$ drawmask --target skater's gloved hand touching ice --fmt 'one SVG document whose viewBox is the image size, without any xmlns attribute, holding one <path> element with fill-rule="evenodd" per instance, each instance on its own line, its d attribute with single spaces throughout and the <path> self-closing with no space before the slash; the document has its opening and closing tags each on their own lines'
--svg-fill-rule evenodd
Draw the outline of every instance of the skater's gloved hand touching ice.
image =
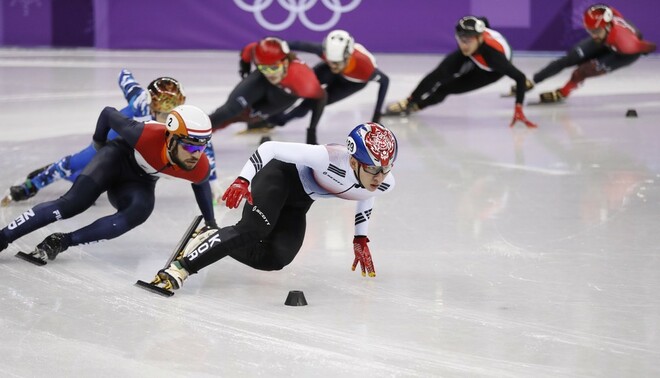
<svg viewBox="0 0 660 378">
<path fill-rule="evenodd" d="M 366 273 L 368 273 L 369 277 L 375 277 L 376 275 L 371 255 L 367 244 L 370 240 L 365 236 L 359 235 L 354 237 L 353 244 L 354 251 L 355 257 L 352 267 L 352 271 L 354 272 L 359 262 L 361 268 L 362 276 L 366 276 Z"/>
<path fill-rule="evenodd" d="M 522 104 L 516 103 L 513 118 L 511 122 L 510 127 L 513 127 L 516 122 L 519 121 L 523 122 L 529 128 L 535 128 L 538 126 L 537 125 L 528 120 L 525 115 L 523 111 Z"/>
<path fill-rule="evenodd" d="M 249 204 L 253 204 L 252 196 L 248 188 L 249 186 L 249 181 L 242 177 L 238 177 L 229 187 L 222 196 L 222 200 L 226 202 L 226 206 L 230 208 L 237 208 L 240 204 L 243 198 L 245 198 Z"/>
</svg>

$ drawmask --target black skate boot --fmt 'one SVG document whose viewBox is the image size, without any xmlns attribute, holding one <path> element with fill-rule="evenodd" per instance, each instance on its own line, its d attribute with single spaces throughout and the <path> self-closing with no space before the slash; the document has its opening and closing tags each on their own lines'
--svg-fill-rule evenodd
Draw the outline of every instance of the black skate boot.
<svg viewBox="0 0 660 378">
<path fill-rule="evenodd" d="M 27 179 L 23 184 L 15 186 L 10 186 L 10 196 L 13 201 L 21 201 L 26 200 L 36 195 L 38 191 L 37 187 L 32 184 L 31 180 Z"/>
<path fill-rule="evenodd" d="M 56 233 L 47 237 L 40 243 L 36 247 L 34 251 L 27 253 L 19 251 L 15 256 L 30 263 L 40 266 L 46 265 L 48 260 L 54 260 L 57 255 L 67 249 L 71 242 L 69 234 L 60 233 Z"/>
<path fill-rule="evenodd" d="M 32 254 L 38 254 L 41 259 L 45 261 L 46 256 L 48 260 L 54 260 L 58 254 L 67 250 L 70 244 L 70 238 L 69 234 L 61 233 L 54 233 L 45 238 L 42 242 L 37 245 L 35 250 Z"/>
</svg>

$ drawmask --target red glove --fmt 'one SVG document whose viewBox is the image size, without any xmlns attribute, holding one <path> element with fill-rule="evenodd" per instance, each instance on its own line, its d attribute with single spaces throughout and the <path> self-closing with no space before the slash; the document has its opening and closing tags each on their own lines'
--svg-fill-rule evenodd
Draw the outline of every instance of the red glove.
<svg viewBox="0 0 660 378">
<path fill-rule="evenodd" d="M 226 206 L 233 209 L 238 207 L 243 198 L 245 198 L 249 204 L 253 204 L 252 196 L 248 188 L 249 182 L 245 179 L 239 176 L 227 189 L 223 195 L 222 200 L 226 202 Z"/>
<path fill-rule="evenodd" d="M 355 236 L 353 241 L 353 245 L 355 257 L 352 267 L 352 271 L 355 271 L 356 267 L 359 262 L 361 269 L 363 278 L 365 276 L 367 271 L 369 276 L 370 277 L 375 277 L 376 275 L 373 263 L 369 249 L 367 243 L 370 240 L 365 236 Z"/>
<path fill-rule="evenodd" d="M 524 114 L 523 110 L 522 105 L 517 103 L 515 106 L 514 116 L 510 125 L 512 128 L 517 121 L 521 121 L 525 123 L 525 125 L 529 128 L 537 128 L 537 125 L 528 120 Z"/>
</svg>

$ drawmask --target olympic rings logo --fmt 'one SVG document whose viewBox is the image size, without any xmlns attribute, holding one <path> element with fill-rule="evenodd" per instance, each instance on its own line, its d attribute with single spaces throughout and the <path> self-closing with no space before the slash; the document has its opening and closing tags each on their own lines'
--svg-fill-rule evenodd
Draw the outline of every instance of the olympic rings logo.
<svg viewBox="0 0 660 378">
<path fill-rule="evenodd" d="M 253 13 L 258 24 L 264 28 L 271 31 L 281 31 L 290 27 L 298 17 L 304 26 L 313 31 L 324 31 L 329 29 L 336 25 L 343 13 L 347 13 L 352 11 L 360 4 L 362 0 L 351 0 L 347 5 L 342 5 L 341 0 L 321 0 L 321 3 L 333 13 L 329 20 L 320 24 L 316 24 L 308 18 L 306 13 L 317 4 L 318 0 L 277 0 L 277 4 L 290 13 L 285 20 L 280 23 L 272 23 L 265 18 L 262 12 L 271 6 L 274 0 L 255 0 L 252 5 L 248 4 L 243 0 L 234 0 L 235 5 L 244 11 Z"/>
</svg>

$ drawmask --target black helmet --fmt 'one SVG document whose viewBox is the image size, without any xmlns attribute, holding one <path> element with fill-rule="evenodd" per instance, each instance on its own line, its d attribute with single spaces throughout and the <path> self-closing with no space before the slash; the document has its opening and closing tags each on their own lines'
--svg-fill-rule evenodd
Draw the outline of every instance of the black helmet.
<svg viewBox="0 0 660 378">
<path fill-rule="evenodd" d="M 456 26 L 456 36 L 475 36 L 479 35 L 485 31 L 486 27 L 488 27 L 488 22 L 485 17 L 465 16 L 459 20 Z"/>
</svg>

